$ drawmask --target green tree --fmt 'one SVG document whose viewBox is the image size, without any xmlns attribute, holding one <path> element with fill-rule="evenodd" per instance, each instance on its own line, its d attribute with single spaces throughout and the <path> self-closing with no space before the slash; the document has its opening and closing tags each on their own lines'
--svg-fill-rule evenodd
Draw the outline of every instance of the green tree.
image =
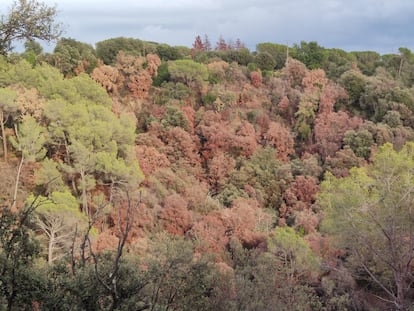
<svg viewBox="0 0 414 311">
<path fill-rule="evenodd" d="M 348 101 L 349 105 L 348 109 L 350 109 L 358 114 L 362 114 L 360 104 L 360 100 L 364 93 L 367 87 L 368 83 L 368 78 L 362 74 L 358 71 L 354 70 L 349 70 L 342 74 L 338 82 L 344 87 L 347 92 L 349 97 Z"/>
<path fill-rule="evenodd" d="M 314 41 L 308 42 L 303 41 L 299 44 L 301 45 L 295 44 L 291 52 L 292 57 L 298 60 L 306 65 L 308 69 L 312 69 L 321 68 L 326 56 L 324 52 L 325 49 L 318 44 L 318 43 Z"/>
<path fill-rule="evenodd" d="M 217 310 L 218 305 L 214 305 L 214 300 L 217 293 L 214 289 L 215 286 L 214 281 L 217 276 L 214 267 L 205 255 L 198 259 L 194 258 L 193 244 L 189 241 L 185 240 L 181 237 L 163 234 L 159 234 L 151 241 L 150 248 L 150 253 L 145 261 L 148 266 L 148 271 L 150 279 L 150 283 L 148 287 L 148 293 L 150 310 L 157 310 L 161 309 L 168 310 Z"/>
<path fill-rule="evenodd" d="M 12 42 L 16 40 L 30 40 L 37 39 L 44 40 L 49 42 L 58 39 L 61 34 L 61 26 L 55 22 L 57 12 L 56 7 L 50 7 L 43 3 L 36 0 L 18 0 L 13 2 L 12 6 L 7 15 L 2 15 L 0 21 L 0 54 L 5 55 L 12 50 Z"/>
<path fill-rule="evenodd" d="M 338 245 L 347 250 L 348 256 L 347 263 L 356 274 L 357 279 L 366 279 L 370 282 L 372 291 L 383 301 L 389 302 L 395 310 L 404 310 L 413 303 L 412 299 L 408 294 L 414 280 L 411 270 L 414 257 L 414 230 L 413 226 L 414 216 L 412 209 L 414 201 L 414 143 L 408 143 L 397 153 L 391 144 L 386 144 L 379 149 L 372 164 L 365 168 L 355 168 L 350 171 L 350 176 L 345 178 L 337 179 L 328 174 L 321 186 L 322 191 L 318 201 L 325 211 L 324 229 L 333 234 Z"/>
<path fill-rule="evenodd" d="M 317 273 L 320 268 L 320 261 L 312 251 L 309 245 L 290 227 L 279 227 L 275 229 L 274 233 L 268 241 L 269 251 L 275 254 L 279 258 L 283 273 L 285 274 L 284 278 L 289 282 L 293 282 L 293 283 L 302 281 L 308 277 L 312 273 Z"/>
<path fill-rule="evenodd" d="M 31 216 L 33 212 L 42 202 L 38 200 L 34 200 L 31 205 L 26 206 L 16 213 L 13 213 L 8 206 L 2 207 L 0 217 L 0 304 L 3 310 L 26 310 L 31 309 L 33 301 L 38 301 L 42 299 L 43 293 L 47 292 L 46 280 L 44 280 L 34 264 L 39 255 L 40 250 L 39 245 L 34 237 L 34 233 L 30 228 Z"/>
<path fill-rule="evenodd" d="M 239 64 L 239 65 L 246 66 L 254 60 L 254 57 L 247 48 L 240 48 L 238 49 L 234 49 L 218 52 L 216 52 L 219 56 L 222 59 L 230 64 L 230 63 L 235 62 Z M 202 53 L 205 54 L 206 52 Z"/>
<path fill-rule="evenodd" d="M 114 64 L 119 51 L 123 51 L 126 55 L 141 56 L 145 56 L 145 44 L 142 40 L 130 38 L 119 37 L 109 39 L 96 43 L 96 51 L 97 55 L 105 64 L 110 65 Z"/>
<path fill-rule="evenodd" d="M 285 65 L 288 53 L 288 47 L 289 46 L 280 44 L 265 42 L 267 43 L 261 43 L 257 44 L 256 49 L 259 54 L 262 53 L 269 53 L 275 61 L 276 63 L 275 65 L 276 69 L 282 69 Z"/>
<path fill-rule="evenodd" d="M 16 138 L 10 136 L 10 140 L 14 148 L 19 152 L 21 157 L 17 172 L 14 193 L 12 206 L 16 206 L 20 177 L 24 161 L 30 162 L 34 162 L 40 159 L 45 156 L 46 152 L 44 145 L 46 141 L 45 134 L 45 129 L 37 123 L 33 117 L 29 116 L 25 116 L 22 123 L 18 127 L 16 134 Z"/>
<path fill-rule="evenodd" d="M 273 71 L 278 63 L 276 61 L 270 53 L 266 52 L 262 52 L 258 54 L 257 54 L 254 61 L 255 61 L 260 69 L 264 71 Z"/>
<path fill-rule="evenodd" d="M 382 65 L 381 56 L 380 54 L 374 51 L 355 51 L 350 53 L 352 54 L 356 59 L 358 67 L 364 75 L 369 75 L 369 76 L 374 74 L 377 67 L 381 65 Z"/>
<path fill-rule="evenodd" d="M 41 163 L 41 167 L 35 171 L 34 178 L 35 176 L 35 183 L 38 187 L 38 191 L 43 194 L 48 195 L 56 191 L 64 191 L 68 189 L 64 182 L 61 173 L 58 169 L 58 163 L 49 158 L 45 158 Z"/>
<path fill-rule="evenodd" d="M 72 244 L 76 229 L 82 230 L 82 227 L 85 227 L 87 222 L 85 215 L 81 214 L 79 210 L 79 205 L 75 197 L 70 192 L 66 191 L 67 192 L 54 192 L 47 198 L 41 196 L 37 197 L 31 196 L 26 200 L 33 203 L 36 199 L 42 201 L 42 204 L 34 212 L 33 220 L 36 225 L 43 233 L 46 239 L 47 261 L 49 265 L 67 254 Z"/>
<path fill-rule="evenodd" d="M 36 65 L 39 56 L 42 54 L 43 50 L 42 46 L 37 42 L 33 40 L 29 40 L 24 43 L 25 51 L 22 53 L 22 57 L 28 61 L 32 66 Z"/>
<path fill-rule="evenodd" d="M 352 68 L 352 64 L 356 61 L 354 55 L 351 54 L 343 50 L 335 48 L 330 49 L 324 49 L 325 56 L 322 69 L 323 68 L 329 78 L 336 80 L 345 72 Z"/>
<path fill-rule="evenodd" d="M 357 131 L 352 130 L 348 130 L 344 135 L 344 139 L 343 140 L 344 144 L 349 146 L 355 154 L 356 156 L 364 158 L 368 160 L 371 153 L 371 149 L 374 142 L 373 136 L 367 129 L 361 129 Z"/>
<path fill-rule="evenodd" d="M 292 178 L 289 165 L 284 165 L 279 162 L 276 157 L 276 150 L 270 147 L 266 147 L 255 152 L 250 159 L 240 158 L 235 169 L 231 172 L 229 182 L 223 186 L 218 195 L 218 197 L 223 204 L 230 207 L 233 201 L 238 197 L 249 197 L 245 189 L 253 186 L 255 198 L 265 207 L 276 210 L 278 210 L 282 201 L 282 195 Z"/>
<path fill-rule="evenodd" d="M 269 311 L 278 310 L 321 310 L 321 305 L 314 291 L 306 282 L 306 275 L 318 270 L 318 260 L 309 247 L 291 228 L 278 228 L 268 241 L 269 251 L 265 252 L 256 249 L 248 250 L 243 248 L 237 240 L 231 240 L 228 247 L 233 262 L 236 310 L 252 310 L 256 311 L 263 310 Z"/>
<path fill-rule="evenodd" d="M 88 193 L 98 183 L 109 185 L 132 182 L 135 186 L 142 180 L 143 176 L 136 161 L 134 152 L 135 124 L 131 118 L 123 113 L 118 117 L 111 112 L 111 101 L 105 90 L 84 73 L 74 78 L 62 81 L 62 87 L 67 88 L 67 94 L 63 94 L 48 102 L 45 107 L 45 117 L 48 122 L 51 149 L 57 151 L 63 147 L 64 153 L 63 170 L 71 182 L 73 190 L 81 199 L 84 211 L 88 214 Z"/>
<path fill-rule="evenodd" d="M 97 65 L 97 58 L 96 53 L 94 49 L 91 45 L 69 38 L 61 38 L 57 43 L 50 61 L 48 62 L 50 63 L 60 69 L 60 70 L 65 76 L 69 75 L 70 76 L 76 75 L 83 71 L 90 74 Z"/>
<path fill-rule="evenodd" d="M 181 52 L 180 48 L 174 46 L 170 46 L 166 44 L 158 44 L 156 48 L 158 56 L 159 56 L 162 61 L 164 61 L 175 60 L 184 58 L 184 54 Z"/>
<path fill-rule="evenodd" d="M 168 69 L 172 80 L 176 82 L 181 82 L 185 84 L 190 87 L 198 86 L 202 83 L 208 79 L 208 72 L 207 67 L 203 64 L 197 63 L 191 60 L 185 59 L 181 60 L 177 60 L 173 62 L 169 62 Z"/>
</svg>

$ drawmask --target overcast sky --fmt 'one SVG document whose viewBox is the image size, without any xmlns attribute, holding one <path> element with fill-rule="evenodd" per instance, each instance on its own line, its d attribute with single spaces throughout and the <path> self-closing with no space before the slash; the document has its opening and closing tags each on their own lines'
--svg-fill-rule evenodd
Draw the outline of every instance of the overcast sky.
<svg viewBox="0 0 414 311">
<path fill-rule="evenodd" d="M 221 34 L 225 40 L 240 38 L 250 50 L 255 50 L 256 43 L 267 42 L 282 43 L 292 45 L 301 41 L 315 41 L 327 48 L 340 48 L 348 51 L 361 50 L 373 50 L 382 54 L 389 53 L 398 53 L 398 47 L 407 47 L 414 51 L 414 0 L 199 0 L 43 0 L 49 4 L 56 4 L 59 12 L 58 16 L 65 28 L 64 36 L 92 44 L 102 40 L 120 36 L 136 38 L 174 45 L 191 46 L 196 35 L 208 35 L 213 47 Z M 3 14 L 11 4 L 13 0 L 0 0 L 0 9 Z"/>
</svg>

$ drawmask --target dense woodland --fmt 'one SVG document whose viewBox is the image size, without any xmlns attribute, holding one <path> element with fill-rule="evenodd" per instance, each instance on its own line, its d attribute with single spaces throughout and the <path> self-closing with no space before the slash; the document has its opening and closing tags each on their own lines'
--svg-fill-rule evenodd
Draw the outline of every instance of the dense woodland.
<svg viewBox="0 0 414 311">
<path fill-rule="evenodd" d="M 414 238 L 414 56 L 409 49 L 400 48 L 398 54 L 381 55 L 373 51 L 350 52 L 322 47 L 315 42 L 302 42 L 290 47 L 274 43 L 259 43 L 254 51 L 249 51 L 239 39 L 212 43 L 206 35 L 196 37 L 192 47 L 180 47 L 130 38 L 114 38 L 98 42 L 95 47 L 70 38 L 59 38 L 53 53 L 44 53 L 39 42 L 28 40 L 23 53 L 12 53 L 9 40 L 0 41 L 0 123 L 1 127 L 0 198 L 0 310 L 341 310 L 409 310 L 414 303 L 413 276 Z"/>
</svg>

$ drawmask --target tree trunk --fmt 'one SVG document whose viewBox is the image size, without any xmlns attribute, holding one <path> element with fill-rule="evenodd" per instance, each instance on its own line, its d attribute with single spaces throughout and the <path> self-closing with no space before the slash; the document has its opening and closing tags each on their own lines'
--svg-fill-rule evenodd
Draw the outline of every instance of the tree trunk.
<svg viewBox="0 0 414 311">
<path fill-rule="evenodd" d="M 395 280 L 397 291 L 397 295 L 396 300 L 397 310 L 405 310 L 405 286 L 404 277 L 401 275 L 402 274 L 397 272 L 395 275 Z"/>
<path fill-rule="evenodd" d="M 12 207 L 13 209 L 16 206 L 19 183 L 21 172 L 24 160 L 24 156 L 22 155 L 20 163 L 18 169 L 16 177 L 16 179 L 14 193 Z"/>
<path fill-rule="evenodd" d="M 48 245 L 48 264 L 51 265 L 53 261 L 53 250 L 55 242 L 55 233 L 53 229 L 52 228 L 51 232 Z"/>
<path fill-rule="evenodd" d="M 82 207 L 87 216 L 89 217 L 89 212 L 87 199 L 86 186 L 86 182 L 85 178 L 86 178 L 85 174 L 82 170 L 80 173 L 81 177 L 82 199 Z"/>
<path fill-rule="evenodd" d="M 401 58 L 398 72 L 398 76 L 399 80 L 401 78 L 401 74 L 404 61 L 404 59 L 401 55 Z"/>
<path fill-rule="evenodd" d="M 2 111 L 0 111 L 0 123 L 2 134 L 3 146 L 3 150 L 4 162 L 7 162 L 7 144 L 5 131 L 4 126 L 4 112 Z"/>
</svg>

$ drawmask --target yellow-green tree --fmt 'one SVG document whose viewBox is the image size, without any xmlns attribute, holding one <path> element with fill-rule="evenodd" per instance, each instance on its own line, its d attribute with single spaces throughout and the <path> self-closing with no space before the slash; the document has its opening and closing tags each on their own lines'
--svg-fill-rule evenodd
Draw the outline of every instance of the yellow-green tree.
<svg viewBox="0 0 414 311">
<path fill-rule="evenodd" d="M 80 212 L 78 203 L 75 197 L 70 192 L 66 191 L 64 192 L 54 192 L 47 198 L 41 196 L 37 197 L 31 196 L 28 199 L 29 203 L 39 199 L 43 203 L 38 206 L 34 213 L 34 222 L 44 235 L 46 241 L 47 261 L 50 265 L 56 260 L 67 254 L 74 238 L 76 229 L 80 230 L 84 227 L 86 227 L 87 219 L 85 215 Z"/>
<path fill-rule="evenodd" d="M 321 186 L 322 190 L 318 201 L 325 211 L 324 229 L 332 234 L 340 247 L 346 249 L 349 255 L 346 261 L 354 272 L 358 272 L 357 278 L 368 278 L 378 298 L 389 303 L 397 310 L 405 310 L 412 301 L 408 295 L 414 280 L 412 273 L 412 267 L 414 256 L 414 212 L 413 208 L 414 200 L 414 143 L 408 143 L 399 151 L 394 151 L 392 144 L 386 144 L 379 149 L 372 164 L 364 168 L 352 168 L 349 177 L 337 179 L 328 173 Z"/>
<path fill-rule="evenodd" d="M 46 154 L 46 150 L 44 146 L 46 140 L 45 135 L 45 129 L 37 123 L 33 117 L 29 116 L 25 116 L 22 123 L 18 127 L 16 134 L 16 138 L 10 136 L 10 140 L 13 146 L 20 154 L 20 161 L 17 172 L 14 193 L 12 206 L 16 206 L 19 185 L 20 177 L 23 165 L 25 161 L 30 162 L 34 162 L 42 158 Z"/>
</svg>

